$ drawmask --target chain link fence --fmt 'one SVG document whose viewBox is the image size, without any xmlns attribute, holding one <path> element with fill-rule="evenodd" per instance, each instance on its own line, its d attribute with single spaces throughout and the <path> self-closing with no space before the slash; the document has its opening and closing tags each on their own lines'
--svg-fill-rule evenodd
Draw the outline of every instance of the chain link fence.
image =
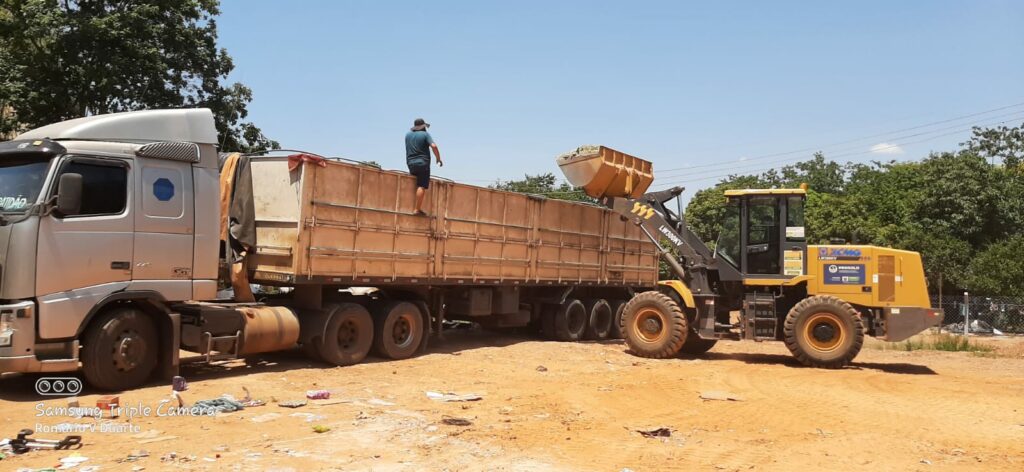
<svg viewBox="0 0 1024 472">
<path fill-rule="evenodd" d="M 968 332 L 976 334 L 1024 334 L 1024 297 L 994 297 L 969 295 L 965 296 L 945 295 L 940 297 L 935 295 L 931 297 L 932 306 L 943 309 L 945 314 L 942 330 L 957 333 L 965 333 L 965 320 Z"/>
</svg>

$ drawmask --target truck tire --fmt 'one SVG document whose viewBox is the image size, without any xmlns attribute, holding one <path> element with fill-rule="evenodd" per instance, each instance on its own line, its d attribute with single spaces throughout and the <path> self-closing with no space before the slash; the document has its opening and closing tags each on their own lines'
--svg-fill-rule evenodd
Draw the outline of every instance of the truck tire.
<svg viewBox="0 0 1024 472">
<path fill-rule="evenodd" d="M 375 318 L 374 351 L 382 357 L 396 360 L 405 359 L 413 356 L 419 348 L 424 336 L 424 323 L 422 313 L 414 303 L 397 301 L 385 304 Z"/>
<path fill-rule="evenodd" d="M 686 317 L 678 305 L 669 296 L 657 291 L 648 291 L 637 295 L 625 305 L 623 314 L 625 326 L 625 339 L 628 346 L 633 353 L 641 357 L 652 358 L 668 358 L 676 356 L 687 339 L 689 329 Z"/>
<path fill-rule="evenodd" d="M 374 325 L 373 320 L 366 308 L 358 304 L 352 303 L 342 303 L 337 305 L 327 307 L 327 319 L 322 336 L 315 337 L 311 344 L 314 348 L 315 358 L 336 366 L 345 366 L 357 364 L 366 358 L 373 344 L 374 332 Z"/>
<path fill-rule="evenodd" d="M 613 317 L 613 313 L 609 304 L 605 299 L 592 299 L 585 302 L 585 308 L 588 314 L 588 323 L 584 333 L 584 339 L 591 340 L 600 340 L 607 339 L 612 329 Z"/>
<path fill-rule="evenodd" d="M 840 368 L 849 364 L 861 350 L 864 339 L 863 324 L 858 312 L 849 304 L 834 296 L 811 296 L 801 301 L 789 311 L 784 324 L 784 340 L 787 347 L 798 360 L 805 365 L 822 368 Z"/>
<path fill-rule="evenodd" d="M 121 306 L 105 312 L 91 322 L 84 335 L 81 356 L 84 377 L 91 386 L 104 391 L 121 391 L 141 386 L 150 378 L 158 362 L 159 341 L 153 320 L 144 312 L 131 306 Z"/>
<path fill-rule="evenodd" d="M 609 300 L 609 304 L 613 315 L 613 319 L 609 339 L 623 339 L 625 331 L 623 315 L 625 304 L 628 303 L 624 300 Z"/>
<path fill-rule="evenodd" d="M 555 314 L 553 326 L 555 338 L 560 341 L 579 341 L 583 336 L 589 321 L 589 315 L 583 303 L 577 299 L 567 299 L 558 309 Z"/>
</svg>

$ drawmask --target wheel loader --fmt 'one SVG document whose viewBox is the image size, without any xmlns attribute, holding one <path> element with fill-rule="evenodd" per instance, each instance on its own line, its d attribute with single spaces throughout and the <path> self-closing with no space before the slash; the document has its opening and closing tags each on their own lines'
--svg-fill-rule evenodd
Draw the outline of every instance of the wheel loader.
<svg viewBox="0 0 1024 472">
<path fill-rule="evenodd" d="M 804 216 L 807 188 L 727 190 L 724 222 L 713 249 L 709 247 L 687 226 L 680 199 L 683 187 L 645 193 L 654 180 L 652 163 L 603 146 L 583 146 L 555 159 L 569 182 L 636 225 L 656 245 L 675 278 L 660 281 L 657 289 L 636 294 L 623 308 L 621 326 L 628 348 L 637 356 L 666 359 L 682 353 L 694 355 L 708 351 L 719 340 L 783 341 L 792 354 L 804 365 L 825 368 L 839 368 L 849 364 L 861 350 L 865 334 L 890 342 L 901 341 L 943 321 L 942 309 L 931 308 L 920 255 L 915 252 L 872 246 L 843 244 L 807 245 Z M 675 199 L 676 212 L 668 206 Z"/>
</svg>

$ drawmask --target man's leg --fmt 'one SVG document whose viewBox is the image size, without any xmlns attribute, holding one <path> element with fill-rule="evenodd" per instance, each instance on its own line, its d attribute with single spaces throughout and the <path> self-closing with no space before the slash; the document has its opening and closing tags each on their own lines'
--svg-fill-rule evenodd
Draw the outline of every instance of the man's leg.
<svg viewBox="0 0 1024 472">
<path fill-rule="evenodd" d="M 426 190 L 422 187 L 417 186 L 416 193 L 415 203 L 415 207 L 414 212 L 421 212 L 423 203 L 425 196 Z"/>
</svg>

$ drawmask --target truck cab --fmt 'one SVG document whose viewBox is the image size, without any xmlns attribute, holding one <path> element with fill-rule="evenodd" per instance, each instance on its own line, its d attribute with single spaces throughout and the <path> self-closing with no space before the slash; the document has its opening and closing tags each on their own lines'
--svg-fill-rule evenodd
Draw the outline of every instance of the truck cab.
<svg viewBox="0 0 1024 472">
<path fill-rule="evenodd" d="M 91 355 L 80 351 L 80 341 L 88 328 L 107 313 L 130 306 L 151 314 L 153 322 L 141 331 L 156 330 L 158 343 L 171 343 L 174 322 L 166 307 L 174 301 L 215 299 L 217 288 L 219 243 L 218 160 L 214 120 L 210 109 L 159 110 L 88 117 L 41 127 L 0 145 L 0 372 L 53 372 L 77 370 L 81 357 Z M 155 362 L 170 369 L 178 349 L 162 349 L 136 327 L 115 333 L 114 360 L 118 372 L 125 373 Z"/>
</svg>

